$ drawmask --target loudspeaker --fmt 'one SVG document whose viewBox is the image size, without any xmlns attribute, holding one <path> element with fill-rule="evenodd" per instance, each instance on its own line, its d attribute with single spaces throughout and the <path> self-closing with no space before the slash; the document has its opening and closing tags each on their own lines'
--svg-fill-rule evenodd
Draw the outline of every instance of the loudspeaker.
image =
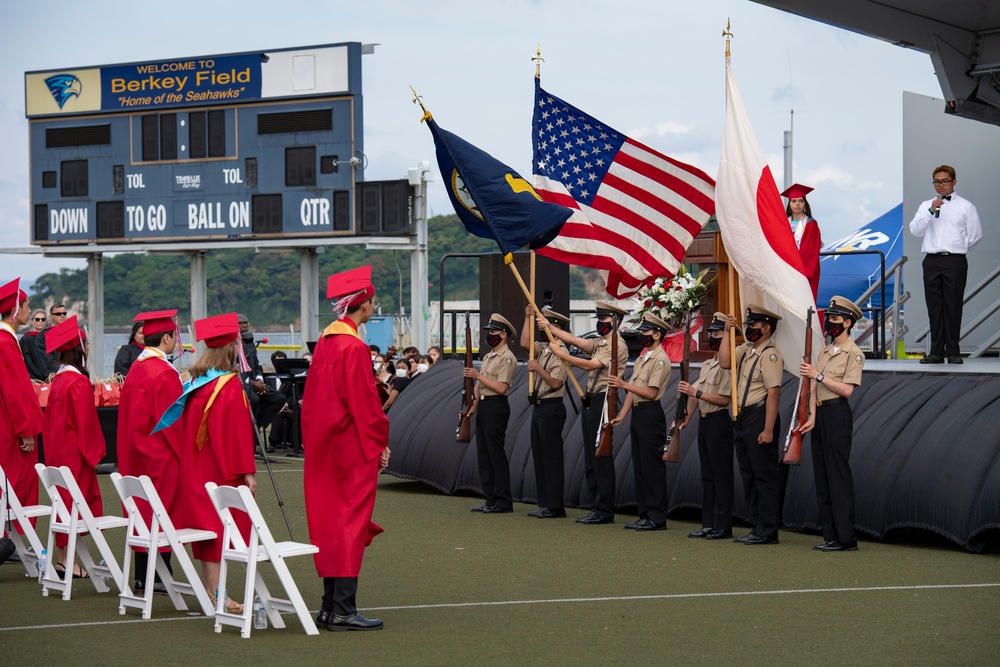
<svg viewBox="0 0 1000 667">
<path fill-rule="evenodd" d="M 527 300 L 510 267 L 505 265 L 503 257 L 500 253 L 480 257 L 480 327 L 485 326 L 492 313 L 499 313 L 517 329 L 516 334 L 509 343 L 509 347 L 519 360 L 527 360 L 527 350 L 521 347 L 519 343 L 521 332 L 524 326 Z M 540 309 L 548 306 L 557 312 L 570 317 L 569 265 L 536 254 L 535 289 L 535 302 Z M 530 253 L 514 254 L 514 263 L 526 286 L 530 287 Z M 481 328 L 478 334 L 480 359 L 490 350 L 485 342 L 485 333 Z M 551 296 L 550 304 L 545 302 L 545 296 Z"/>
</svg>

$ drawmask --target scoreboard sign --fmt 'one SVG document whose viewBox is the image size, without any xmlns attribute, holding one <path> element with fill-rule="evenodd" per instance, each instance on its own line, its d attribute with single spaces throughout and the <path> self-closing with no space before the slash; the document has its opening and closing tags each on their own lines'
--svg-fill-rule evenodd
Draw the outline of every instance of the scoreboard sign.
<svg viewBox="0 0 1000 667">
<path fill-rule="evenodd" d="M 148 242 L 205 239 L 277 238 L 382 233 L 411 233 L 407 222 L 398 218 L 408 212 L 401 184 L 377 184 L 379 207 L 384 199 L 392 210 L 377 212 L 378 227 L 357 224 L 363 193 L 377 185 L 363 183 L 363 138 L 360 42 L 325 46 L 25 73 L 26 114 L 29 120 L 32 222 L 31 242 L 37 245 Z"/>
</svg>

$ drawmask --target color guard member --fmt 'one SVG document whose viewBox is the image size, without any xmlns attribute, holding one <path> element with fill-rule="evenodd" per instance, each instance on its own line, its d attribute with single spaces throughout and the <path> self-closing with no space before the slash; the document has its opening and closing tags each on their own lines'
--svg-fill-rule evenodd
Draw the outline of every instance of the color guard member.
<svg viewBox="0 0 1000 667">
<path fill-rule="evenodd" d="M 666 517 L 669 501 L 666 480 L 666 464 L 662 458 L 667 426 L 661 399 L 668 385 L 671 369 L 670 360 L 663 346 L 663 340 L 670 327 L 663 320 L 646 312 L 638 326 L 644 350 L 635 363 L 630 382 L 623 381 L 619 376 L 609 375 L 608 386 L 615 390 L 619 388 L 626 390 L 627 394 L 621 409 L 611 424 L 617 427 L 631 410 L 632 416 L 630 428 L 632 460 L 639 517 L 637 522 L 626 524 L 624 528 L 639 531 L 666 530 Z"/>
<path fill-rule="evenodd" d="M 508 349 L 508 340 L 517 333 L 513 326 L 499 314 L 493 313 L 484 329 L 487 334 L 486 343 L 493 348 L 484 358 L 480 371 L 470 368 L 463 368 L 463 376 L 477 380 L 474 392 L 475 401 L 469 415 L 479 412 L 476 422 L 476 439 L 479 474 L 485 500 L 483 504 L 472 508 L 472 512 L 495 513 L 508 513 L 513 511 L 509 464 L 505 449 L 505 439 L 510 410 L 507 395 L 513 380 L 517 365 L 516 356 Z"/>
<path fill-rule="evenodd" d="M 583 434 L 585 469 L 585 482 L 592 505 L 590 514 L 576 519 L 577 523 L 590 524 L 614 523 L 615 490 L 616 476 L 613 457 L 596 457 L 597 436 L 603 415 L 606 411 L 605 399 L 611 358 L 611 335 L 618 336 L 618 361 L 620 369 L 624 369 L 628 361 L 628 347 L 618 331 L 623 316 L 628 316 L 628 311 L 604 302 L 597 302 L 596 307 L 598 339 L 583 339 L 555 328 L 549 328 L 553 335 L 567 345 L 571 344 L 592 357 L 588 359 L 572 356 L 563 346 L 552 346 L 551 351 L 558 357 L 577 367 L 590 372 L 581 419 Z M 550 326 L 544 317 L 539 317 L 539 326 Z"/>
<path fill-rule="evenodd" d="M 850 331 L 863 314 L 857 305 L 844 297 L 834 296 L 826 312 L 825 331 L 833 341 L 821 350 L 816 367 L 805 361 L 800 366 L 801 375 L 812 380 L 810 418 L 800 428 L 802 434 L 812 430 L 813 467 L 820 518 L 825 542 L 812 548 L 823 551 L 856 551 L 854 486 L 849 462 L 853 432 L 853 415 L 848 400 L 856 387 L 860 385 L 865 357 L 850 335 Z"/>
<path fill-rule="evenodd" d="M 698 445 L 703 490 L 702 513 L 702 528 L 689 533 L 688 537 L 714 540 L 732 538 L 732 515 L 734 491 L 733 459 L 734 445 L 734 429 L 728 410 L 731 394 L 731 372 L 721 367 L 718 353 L 725 341 L 724 334 L 726 315 L 717 311 L 708 330 L 710 348 L 718 354 L 703 364 L 697 380 L 693 383 L 679 382 L 678 391 L 688 396 L 688 415 L 681 428 L 685 428 L 696 410 L 700 413 Z"/>
<path fill-rule="evenodd" d="M 732 361 L 728 345 L 722 344 L 719 353 L 720 366 L 726 369 L 735 367 L 737 374 L 737 396 L 739 412 L 735 433 L 735 449 L 743 480 L 749 521 L 753 527 L 750 533 L 734 540 L 749 545 L 777 544 L 778 540 L 777 524 L 778 520 L 780 453 L 778 443 L 780 427 L 779 405 L 781 384 L 784 367 L 782 356 L 771 340 L 780 316 L 756 304 L 751 304 L 746 311 L 744 335 L 748 342 L 736 349 L 736 358 Z M 726 315 L 725 333 L 737 324 L 733 315 Z"/>
<path fill-rule="evenodd" d="M 529 359 L 527 363 L 528 370 L 534 372 L 534 381 L 529 398 L 533 406 L 531 426 L 531 444 L 535 475 L 538 509 L 527 513 L 529 517 L 546 518 L 564 518 L 566 514 L 564 504 L 564 465 L 562 433 L 566 418 L 566 410 L 564 401 L 565 385 L 568 375 L 567 367 L 551 352 L 548 342 L 535 342 L 537 359 Z M 529 324 L 534 309 L 529 305 L 526 309 L 525 323 L 521 335 L 521 346 L 527 350 L 530 338 L 538 330 Z M 562 329 L 568 329 L 570 318 L 544 307 L 542 313 L 548 321 Z M 547 340 L 542 334 L 540 339 Z"/>
</svg>

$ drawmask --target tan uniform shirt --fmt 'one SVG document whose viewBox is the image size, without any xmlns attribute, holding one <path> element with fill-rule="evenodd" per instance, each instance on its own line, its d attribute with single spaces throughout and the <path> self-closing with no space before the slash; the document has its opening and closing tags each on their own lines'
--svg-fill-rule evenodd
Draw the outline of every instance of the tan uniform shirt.
<svg viewBox="0 0 1000 667">
<path fill-rule="evenodd" d="M 511 385 L 517 368 L 517 360 L 513 353 L 506 346 L 498 353 L 495 349 L 485 356 L 480 370 L 481 374 L 490 379 Z M 483 398 L 500 395 L 486 387 L 486 385 L 481 383 L 479 395 Z"/>
<path fill-rule="evenodd" d="M 860 386 L 865 357 L 858 346 L 852 339 L 848 338 L 847 342 L 835 352 L 833 344 L 827 345 L 821 351 L 815 368 L 827 378 L 852 385 Z M 816 397 L 819 402 L 842 397 L 822 383 L 817 383 Z"/>
<path fill-rule="evenodd" d="M 611 359 L 611 341 L 602 337 L 588 341 L 589 345 L 581 350 L 603 364 L 602 368 L 590 371 L 586 392 L 590 396 L 606 391 Z M 618 350 L 619 378 L 624 374 L 628 361 L 628 349 L 626 341 L 618 334 Z"/>
<path fill-rule="evenodd" d="M 784 367 L 783 359 L 771 338 L 758 350 L 754 350 L 753 344 L 748 342 L 737 348 L 736 361 L 734 368 L 738 370 L 737 395 L 736 399 L 740 408 L 753 405 L 767 398 L 767 389 L 781 386 Z M 750 377 L 750 371 L 759 356 L 759 360 L 754 369 L 753 377 Z M 749 390 L 745 403 L 743 401 L 743 396 L 749 383 Z"/>
<path fill-rule="evenodd" d="M 553 389 L 539 374 L 535 374 L 535 385 L 532 392 L 540 399 L 559 398 L 564 397 L 565 389 L 565 383 L 568 377 L 566 368 L 559 358 L 552 354 L 548 343 L 541 343 L 535 342 L 536 349 L 541 349 L 537 354 L 537 362 L 551 375 L 554 380 L 563 382 L 559 389 Z"/>
<path fill-rule="evenodd" d="M 731 396 L 732 383 L 730 370 L 722 368 L 717 356 L 703 363 L 699 377 L 692 385 L 695 390 L 699 390 L 706 394 L 716 394 L 724 396 Z M 728 409 L 699 399 L 699 410 L 703 416 L 715 412 Z"/>
<path fill-rule="evenodd" d="M 649 400 L 658 402 L 664 393 L 669 380 L 671 369 L 670 360 L 662 345 L 657 345 L 655 350 L 640 356 L 636 361 L 630 383 L 642 388 L 649 387 L 658 387 L 656 398 Z M 634 406 L 648 401 L 633 393 L 633 404 Z"/>
</svg>

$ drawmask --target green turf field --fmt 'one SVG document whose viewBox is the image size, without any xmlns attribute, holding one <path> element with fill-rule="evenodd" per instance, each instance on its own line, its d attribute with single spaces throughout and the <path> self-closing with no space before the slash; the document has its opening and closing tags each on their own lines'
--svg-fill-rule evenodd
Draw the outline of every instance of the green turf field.
<svg viewBox="0 0 1000 667">
<path fill-rule="evenodd" d="M 629 658 L 645 664 L 1000 664 L 1000 555 L 972 555 L 930 539 L 894 545 L 863 541 L 859 552 L 827 554 L 810 550 L 818 536 L 784 531 L 779 545 L 754 547 L 686 538 L 695 522 L 671 519 L 667 532 L 639 534 L 621 528 L 630 517 L 620 515 L 615 525 L 583 526 L 571 520 L 585 512 L 571 509 L 569 520 L 527 519 L 528 505 L 515 505 L 515 514 L 487 515 L 469 513 L 478 498 L 447 497 L 420 484 L 382 476 L 375 519 L 386 530 L 367 551 L 358 600 L 362 613 L 385 620 L 383 631 L 304 635 L 294 616 L 285 616 L 287 629 L 256 631 L 245 641 L 234 627 L 215 635 L 212 620 L 175 611 L 167 597 L 156 597 L 152 621 L 142 621 L 136 609 L 119 616 L 116 594 L 97 594 L 89 582 L 76 580 L 71 601 L 41 596 L 40 587 L 16 563 L 0 566 L 0 665 L 23 665 L 67 660 L 71 664 L 365 665 L 442 664 L 612 664 Z M 273 466 L 297 539 L 306 539 L 300 461 L 290 460 Z M 309 606 L 318 609 L 322 587 L 309 556 L 287 561 Z M 277 539 L 288 539 L 269 478 L 261 470 L 257 498 Z M 100 477 L 106 510 L 118 512 L 109 477 Z M 123 529 L 107 534 L 116 553 L 123 549 Z M 280 592 L 268 565 L 263 566 L 273 593 Z M 238 586 L 229 586 L 232 598 L 242 594 Z"/>
</svg>

